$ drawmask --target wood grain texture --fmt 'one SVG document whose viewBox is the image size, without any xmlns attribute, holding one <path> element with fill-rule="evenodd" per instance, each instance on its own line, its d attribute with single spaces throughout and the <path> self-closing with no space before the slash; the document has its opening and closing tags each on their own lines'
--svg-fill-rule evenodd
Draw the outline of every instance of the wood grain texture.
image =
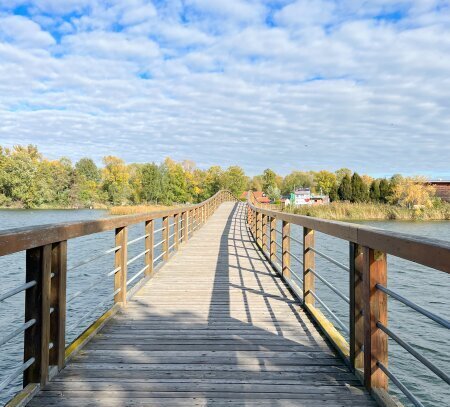
<svg viewBox="0 0 450 407">
<path fill-rule="evenodd" d="M 192 237 L 130 301 L 127 308 L 122 310 L 103 328 L 31 402 L 31 406 L 273 406 L 372 406 L 376 404 L 317 330 L 276 272 L 271 267 L 250 238 L 246 222 L 244 204 L 224 203 Z"/>
</svg>

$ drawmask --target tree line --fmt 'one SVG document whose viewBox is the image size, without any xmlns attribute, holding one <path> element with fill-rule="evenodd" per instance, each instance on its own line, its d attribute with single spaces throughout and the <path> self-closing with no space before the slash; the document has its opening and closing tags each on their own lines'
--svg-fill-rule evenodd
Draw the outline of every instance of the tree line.
<svg viewBox="0 0 450 407">
<path fill-rule="evenodd" d="M 99 168 L 91 158 L 82 158 L 74 164 L 67 157 L 56 160 L 49 160 L 43 157 L 35 145 L 15 146 L 10 149 L 0 147 L 0 206 L 22 207 L 26 208 L 41 207 L 95 207 L 101 205 L 117 205 L 151 203 L 164 204 L 201 202 L 221 189 L 227 189 L 238 195 L 247 188 L 248 178 L 239 166 L 231 166 L 226 169 L 216 166 L 203 170 L 196 168 L 194 163 L 190 161 L 176 162 L 169 158 L 162 163 L 127 164 L 120 158 L 113 156 L 103 157 L 103 167 Z"/>
<path fill-rule="evenodd" d="M 266 169 L 263 174 L 253 177 L 249 184 L 250 189 L 263 191 L 274 201 L 278 201 L 283 196 L 287 196 L 297 188 L 310 188 L 314 194 L 328 195 L 331 201 L 342 201 L 356 203 L 373 202 L 377 203 L 398 205 L 411 208 L 415 205 L 431 206 L 440 204 L 439 199 L 435 198 L 435 188 L 429 185 L 424 177 L 405 177 L 397 173 L 389 178 L 374 178 L 368 175 L 361 175 L 346 168 L 341 168 L 334 172 L 324 170 L 320 171 L 295 171 L 284 177 L 279 176 L 272 169 Z"/>
<path fill-rule="evenodd" d="M 56 160 L 49 160 L 43 157 L 36 146 L 28 145 L 9 148 L 0 147 L 0 206 L 23 207 L 27 208 L 40 207 L 94 207 L 100 205 L 118 205 L 156 203 L 160 204 L 191 203 L 203 201 L 221 189 L 228 189 L 238 197 L 246 190 L 264 191 L 273 201 L 278 201 L 283 196 L 287 196 L 298 187 L 308 187 L 318 194 L 329 195 L 332 201 L 373 202 L 399 204 L 404 206 L 421 205 L 429 205 L 433 203 L 434 190 L 422 178 L 412 178 L 395 175 L 389 179 L 383 178 L 375 179 L 367 175 L 360 175 L 346 168 L 335 171 L 294 171 L 283 178 L 268 168 L 262 174 L 249 178 L 240 166 L 233 166 L 223 169 L 219 166 L 213 166 L 205 170 L 200 169 L 191 161 L 176 162 L 168 157 L 161 163 L 139 163 L 127 164 L 120 158 L 113 156 L 103 157 L 103 167 L 98 167 L 91 158 L 82 158 L 74 164 L 67 158 Z"/>
</svg>

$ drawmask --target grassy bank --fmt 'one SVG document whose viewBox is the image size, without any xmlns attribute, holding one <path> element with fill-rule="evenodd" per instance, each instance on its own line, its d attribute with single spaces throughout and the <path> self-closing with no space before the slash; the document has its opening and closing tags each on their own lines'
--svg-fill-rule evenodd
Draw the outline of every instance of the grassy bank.
<svg viewBox="0 0 450 407">
<path fill-rule="evenodd" d="M 287 212 L 303 215 L 333 220 L 410 220 L 450 220 L 450 204 L 443 204 L 437 208 L 430 208 L 410 209 L 392 205 L 371 203 L 355 203 L 335 202 L 328 205 L 308 206 L 286 209 Z"/>
</svg>

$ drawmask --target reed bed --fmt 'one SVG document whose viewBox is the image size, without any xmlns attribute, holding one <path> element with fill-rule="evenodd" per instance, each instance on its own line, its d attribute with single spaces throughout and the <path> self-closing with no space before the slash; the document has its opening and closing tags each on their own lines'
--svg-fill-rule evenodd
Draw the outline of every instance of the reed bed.
<svg viewBox="0 0 450 407">
<path fill-rule="evenodd" d="M 125 206 L 120 206 L 110 207 L 109 211 L 111 215 L 128 215 L 146 213 L 150 212 L 163 210 L 168 209 L 174 209 L 176 206 L 154 205 L 123 205 Z"/>
<path fill-rule="evenodd" d="M 334 202 L 329 205 L 306 206 L 302 206 L 294 208 L 288 208 L 284 211 L 302 215 L 333 220 L 415 220 L 450 220 L 450 204 L 443 204 L 439 207 L 410 209 L 393 205 L 373 203 L 360 203 Z"/>
</svg>

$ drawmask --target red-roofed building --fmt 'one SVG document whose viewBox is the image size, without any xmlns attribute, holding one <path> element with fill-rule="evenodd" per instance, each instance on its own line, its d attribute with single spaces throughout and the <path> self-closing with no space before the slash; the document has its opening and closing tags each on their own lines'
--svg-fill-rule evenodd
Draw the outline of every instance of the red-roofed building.
<svg viewBox="0 0 450 407">
<path fill-rule="evenodd" d="M 260 191 L 253 191 L 253 194 L 256 200 L 260 203 L 262 203 L 267 204 L 271 202 L 270 198 L 266 196 L 266 195 L 264 192 Z M 242 199 L 247 199 L 247 195 L 248 191 L 244 191 L 242 195 L 241 196 Z"/>
</svg>

